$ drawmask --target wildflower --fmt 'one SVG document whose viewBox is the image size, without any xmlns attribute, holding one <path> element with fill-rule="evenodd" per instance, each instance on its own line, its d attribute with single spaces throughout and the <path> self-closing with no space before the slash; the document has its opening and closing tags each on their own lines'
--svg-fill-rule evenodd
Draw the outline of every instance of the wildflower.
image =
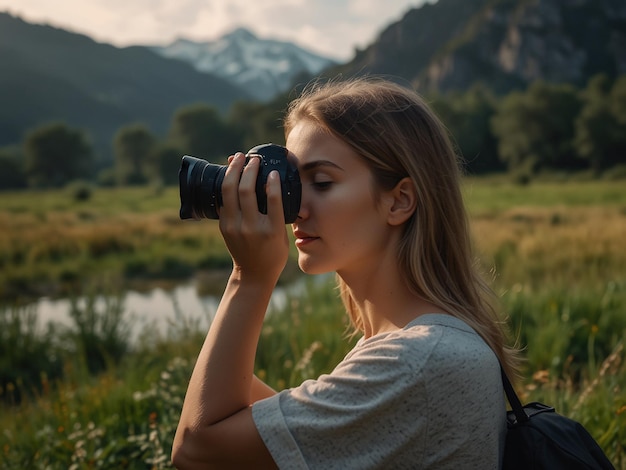
<svg viewBox="0 0 626 470">
<path fill-rule="evenodd" d="M 105 429 L 100 427 L 96 428 L 94 423 L 89 423 L 88 427 L 89 431 L 88 435 L 87 433 L 87 438 L 91 440 L 101 437 L 105 434 Z"/>
<path fill-rule="evenodd" d="M 305 350 L 301 358 L 298 362 L 295 367 L 296 370 L 305 370 L 311 363 L 313 355 L 315 352 L 322 348 L 322 343 L 319 341 L 315 341 Z"/>
<path fill-rule="evenodd" d="M 545 370 L 539 370 L 533 374 L 533 380 L 542 384 L 545 384 L 549 382 L 549 371 Z"/>
<path fill-rule="evenodd" d="M 620 342 L 614 349 L 610 355 L 603 361 L 598 374 L 582 393 L 579 398 L 573 409 L 576 410 L 583 404 L 588 397 L 598 385 L 604 376 L 611 372 L 612 366 L 621 362 L 621 355 L 624 345 Z"/>
</svg>

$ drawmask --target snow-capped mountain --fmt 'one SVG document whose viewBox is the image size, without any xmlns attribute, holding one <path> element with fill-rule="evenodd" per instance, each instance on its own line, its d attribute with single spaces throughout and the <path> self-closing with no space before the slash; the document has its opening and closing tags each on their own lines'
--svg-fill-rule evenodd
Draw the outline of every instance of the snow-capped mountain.
<svg viewBox="0 0 626 470">
<path fill-rule="evenodd" d="M 179 59 L 191 63 L 197 70 L 213 74 L 229 80 L 243 87 L 249 93 L 261 101 L 266 101 L 293 85 L 292 80 L 304 71 L 314 75 L 334 63 L 331 59 L 317 55 L 293 44 L 276 40 L 259 38 L 246 29 L 240 28 L 214 41 L 200 43 L 180 38 L 167 46 L 151 48 L 158 53 L 166 57 Z"/>
</svg>

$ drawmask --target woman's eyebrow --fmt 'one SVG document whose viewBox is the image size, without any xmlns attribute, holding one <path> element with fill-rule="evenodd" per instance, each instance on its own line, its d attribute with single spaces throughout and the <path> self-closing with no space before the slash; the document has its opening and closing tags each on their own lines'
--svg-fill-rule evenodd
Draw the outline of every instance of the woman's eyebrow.
<svg viewBox="0 0 626 470">
<path fill-rule="evenodd" d="M 299 169 L 299 171 L 306 172 L 321 167 L 330 167 L 338 169 L 343 171 L 343 168 L 333 162 L 326 160 L 316 160 L 314 161 L 308 162 L 302 165 Z"/>
</svg>

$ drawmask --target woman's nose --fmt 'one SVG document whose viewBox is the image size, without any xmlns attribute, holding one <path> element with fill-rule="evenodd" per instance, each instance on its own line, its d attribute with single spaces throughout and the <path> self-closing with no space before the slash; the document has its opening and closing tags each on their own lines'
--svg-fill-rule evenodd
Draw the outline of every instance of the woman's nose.
<svg viewBox="0 0 626 470">
<path fill-rule="evenodd" d="M 297 220 L 302 220 L 307 219 L 309 214 L 308 210 L 304 209 L 305 208 L 301 205 L 300 209 L 297 216 Z"/>
<path fill-rule="evenodd" d="M 305 219 L 309 217 L 310 211 L 308 203 L 308 192 L 303 185 L 301 197 L 301 202 L 300 207 L 298 213 L 297 220 L 300 220 Z"/>
</svg>

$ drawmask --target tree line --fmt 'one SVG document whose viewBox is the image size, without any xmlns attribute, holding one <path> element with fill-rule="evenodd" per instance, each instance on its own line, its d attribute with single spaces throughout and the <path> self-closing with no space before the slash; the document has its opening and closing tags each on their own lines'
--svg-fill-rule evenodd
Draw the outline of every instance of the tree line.
<svg viewBox="0 0 626 470">
<path fill-rule="evenodd" d="M 467 91 L 425 97 L 446 124 L 470 174 L 508 172 L 521 181 L 530 179 L 541 172 L 569 172 L 588 171 L 599 175 L 611 169 L 626 174 L 626 75 L 612 79 L 604 75 L 596 75 L 581 89 L 568 84 L 555 84 L 538 81 L 522 91 L 514 91 L 504 96 L 496 96 L 485 87 L 476 86 Z M 132 123 L 118 130 L 112 140 L 112 160 L 96 156 L 87 132 L 60 122 L 47 123 L 28 132 L 20 145 L 0 148 L 0 189 L 42 188 L 61 187 L 78 180 L 105 186 L 120 185 L 138 185 L 157 182 L 164 185 L 177 184 L 181 155 L 188 154 L 220 164 L 234 151 L 244 151 L 260 143 L 284 141 L 281 118 L 290 96 L 284 95 L 267 104 L 237 102 L 224 117 L 211 105 L 200 103 L 183 107 L 175 112 L 166 136 L 162 139 L 141 123 Z"/>
<path fill-rule="evenodd" d="M 589 171 L 596 175 L 626 165 L 626 75 L 611 79 L 603 74 L 592 77 L 584 88 L 578 89 L 569 84 L 555 84 L 539 81 L 533 83 L 525 91 L 515 91 L 498 98 L 483 88 L 475 87 L 465 93 L 433 98 L 432 105 L 450 130 L 466 163 L 470 173 L 508 172 L 514 175 L 529 178 L 543 172 L 566 172 Z"/>
</svg>

